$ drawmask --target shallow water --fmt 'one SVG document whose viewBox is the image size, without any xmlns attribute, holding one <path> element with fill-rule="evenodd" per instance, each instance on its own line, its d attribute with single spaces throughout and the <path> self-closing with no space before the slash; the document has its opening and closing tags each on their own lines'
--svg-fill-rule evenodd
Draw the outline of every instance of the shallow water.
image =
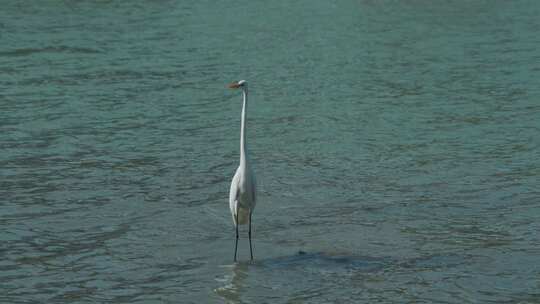
<svg viewBox="0 0 540 304">
<path fill-rule="evenodd" d="M 535 303 L 540 301 L 540 160 L 540 18 L 540 3 L 533 1 L 272 1 L 237 1 L 174 1 L 43 1 L 34 4 L 4 0 L 0 14 L 0 227 L 0 303 L 284 303 L 381 302 L 468 303 L 495 302 Z M 243 228 L 238 264 L 232 264 L 234 232 L 228 207 L 228 186 L 238 162 L 241 95 L 225 88 L 228 82 L 242 78 L 250 82 L 248 141 L 259 184 L 259 200 L 254 215 L 254 262 L 248 262 L 249 249 Z"/>
</svg>

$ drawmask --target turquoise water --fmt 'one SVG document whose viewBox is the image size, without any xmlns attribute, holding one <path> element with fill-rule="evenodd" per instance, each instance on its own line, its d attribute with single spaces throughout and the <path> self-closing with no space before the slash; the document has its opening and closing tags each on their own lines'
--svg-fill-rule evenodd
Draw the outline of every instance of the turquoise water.
<svg viewBox="0 0 540 304">
<path fill-rule="evenodd" d="M 3 1 L 0 18 L 0 303 L 301 303 L 535 303 L 540 301 L 540 138 L 540 4 L 536 1 L 199 1 L 48 1 L 34 2 Z M 229 184 L 239 159 L 240 92 L 225 89 L 228 82 L 246 78 L 250 88 L 247 135 L 259 185 L 258 203 L 253 218 L 255 262 L 250 263 L 246 229 L 242 226 L 238 264 L 233 263 L 234 231 L 228 206 Z"/>
</svg>

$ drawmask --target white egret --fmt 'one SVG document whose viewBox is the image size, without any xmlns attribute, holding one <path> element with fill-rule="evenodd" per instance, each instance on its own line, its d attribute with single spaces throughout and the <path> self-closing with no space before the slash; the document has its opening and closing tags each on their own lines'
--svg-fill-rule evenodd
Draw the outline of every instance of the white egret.
<svg viewBox="0 0 540 304">
<path fill-rule="evenodd" d="M 236 231 L 236 235 L 234 261 L 236 262 L 238 241 L 239 237 L 238 229 L 238 225 L 249 224 L 249 231 L 248 233 L 249 239 L 251 260 L 253 260 L 253 253 L 251 241 L 251 231 L 252 215 L 256 202 L 256 182 L 254 173 L 252 169 L 247 150 L 246 143 L 246 116 L 247 104 L 248 86 L 245 80 L 240 81 L 229 84 L 229 88 L 238 89 L 242 89 L 243 97 L 243 104 L 241 118 L 240 143 L 240 162 L 231 183 L 229 199 L 230 207 L 231 212 Z"/>
</svg>

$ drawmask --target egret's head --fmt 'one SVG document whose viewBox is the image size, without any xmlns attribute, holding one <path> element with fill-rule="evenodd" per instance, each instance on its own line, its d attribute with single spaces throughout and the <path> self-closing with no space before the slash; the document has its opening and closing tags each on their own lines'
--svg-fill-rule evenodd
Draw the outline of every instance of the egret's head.
<svg viewBox="0 0 540 304">
<path fill-rule="evenodd" d="M 228 87 L 231 88 L 236 89 L 240 88 L 245 90 L 246 88 L 247 90 L 247 81 L 243 80 L 239 80 L 241 81 L 231 83 Z"/>
</svg>

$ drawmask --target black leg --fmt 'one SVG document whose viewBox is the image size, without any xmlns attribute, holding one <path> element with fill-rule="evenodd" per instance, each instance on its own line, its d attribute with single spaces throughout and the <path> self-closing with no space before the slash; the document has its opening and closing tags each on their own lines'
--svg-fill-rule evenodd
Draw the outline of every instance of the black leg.
<svg viewBox="0 0 540 304">
<path fill-rule="evenodd" d="M 234 258 L 234 262 L 238 261 L 237 260 L 237 249 L 239 236 L 238 227 L 238 210 L 236 210 L 236 214 L 235 217 L 236 221 L 235 222 L 236 234 L 235 249 Z"/>
<path fill-rule="evenodd" d="M 252 212 L 250 209 L 249 218 L 249 230 L 248 234 L 249 238 L 250 250 L 251 260 L 253 260 L 253 254 L 251 238 L 251 228 L 252 216 Z"/>
</svg>

